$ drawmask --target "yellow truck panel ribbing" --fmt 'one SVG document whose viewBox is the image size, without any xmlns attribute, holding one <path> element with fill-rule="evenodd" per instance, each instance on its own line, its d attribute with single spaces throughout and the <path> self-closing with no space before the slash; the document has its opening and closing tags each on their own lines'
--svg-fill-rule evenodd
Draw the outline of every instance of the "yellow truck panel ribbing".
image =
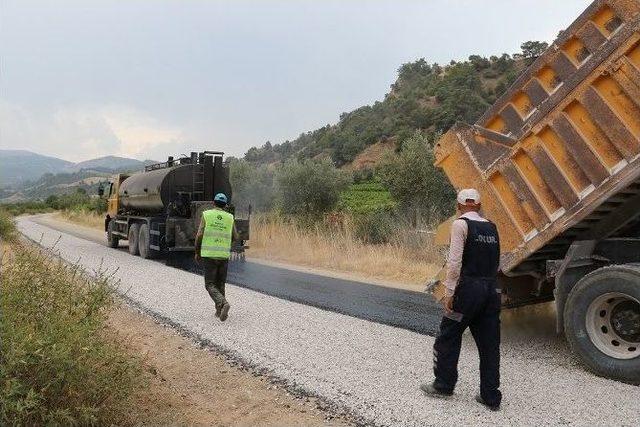
<svg viewBox="0 0 640 427">
<path fill-rule="evenodd" d="M 475 187 L 482 193 L 484 214 L 497 224 L 501 237 L 501 267 L 504 273 L 526 271 L 530 263 L 563 257 L 572 241 L 585 238 L 599 238 L 615 235 L 619 224 L 611 223 L 609 212 L 618 209 L 640 192 L 640 0 L 599 0 L 592 3 L 516 81 L 507 92 L 473 125 L 458 123 L 436 143 L 436 165 L 442 168 L 456 189 Z"/>
</svg>

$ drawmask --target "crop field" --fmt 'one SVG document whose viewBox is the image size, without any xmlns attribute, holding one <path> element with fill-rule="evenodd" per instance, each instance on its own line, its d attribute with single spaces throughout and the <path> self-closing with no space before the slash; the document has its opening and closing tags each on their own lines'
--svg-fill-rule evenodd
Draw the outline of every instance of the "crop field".
<svg viewBox="0 0 640 427">
<path fill-rule="evenodd" d="M 345 191 L 340 194 L 340 199 L 338 204 L 338 208 L 356 215 L 361 214 L 366 214 L 380 210 L 391 210 L 396 206 L 396 202 L 392 198 L 388 190 L 383 187 L 379 182 L 372 181 L 361 183 L 353 184 Z"/>
</svg>

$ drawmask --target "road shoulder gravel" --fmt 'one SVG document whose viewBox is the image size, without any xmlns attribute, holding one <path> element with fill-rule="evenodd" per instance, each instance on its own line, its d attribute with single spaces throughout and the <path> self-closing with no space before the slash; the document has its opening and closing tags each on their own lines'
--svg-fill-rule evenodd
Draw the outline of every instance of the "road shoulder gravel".
<svg viewBox="0 0 640 427">
<path fill-rule="evenodd" d="M 226 426 L 339 426 L 350 425 L 349 421 L 322 410 L 322 402 L 304 396 L 296 397 L 283 388 L 264 377 L 260 376 L 217 353 L 180 334 L 173 328 L 157 321 L 125 303 L 121 303 L 109 313 L 107 333 L 109 337 L 122 343 L 128 351 L 143 359 L 148 385 L 134 396 L 137 411 L 131 418 L 133 425 L 193 425 Z"/>
</svg>

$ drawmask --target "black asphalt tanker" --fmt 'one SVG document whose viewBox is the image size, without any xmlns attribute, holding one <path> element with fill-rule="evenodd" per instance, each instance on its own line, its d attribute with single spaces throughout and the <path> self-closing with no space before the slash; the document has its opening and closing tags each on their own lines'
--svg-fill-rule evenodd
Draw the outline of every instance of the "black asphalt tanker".
<svg viewBox="0 0 640 427">
<path fill-rule="evenodd" d="M 166 257 L 169 261 L 178 255 L 193 253 L 195 237 L 203 210 L 212 208 L 214 195 L 218 193 L 225 193 L 229 200 L 228 210 L 234 214 L 234 209 L 228 164 L 223 161 L 223 152 L 204 151 L 199 153 L 192 152 L 190 156 L 176 159 L 170 156 L 166 162 L 146 166 L 144 171 L 130 175 L 120 174 L 113 176 L 107 187 L 101 186 L 100 196 L 107 197 L 108 206 L 104 224 L 108 245 L 113 248 L 118 247 L 120 240 L 128 240 L 129 253 L 146 258 Z M 234 257 L 244 258 L 245 243 L 249 238 L 249 218 L 235 220 L 236 226 L 241 240 L 234 243 L 232 250 Z"/>
</svg>

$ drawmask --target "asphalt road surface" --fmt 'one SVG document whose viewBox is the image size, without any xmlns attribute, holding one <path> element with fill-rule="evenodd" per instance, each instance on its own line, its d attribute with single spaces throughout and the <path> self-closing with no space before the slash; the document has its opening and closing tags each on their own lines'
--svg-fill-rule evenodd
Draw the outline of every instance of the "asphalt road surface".
<svg viewBox="0 0 640 427">
<path fill-rule="evenodd" d="M 397 327 L 428 335 L 435 335 L 441 316 L 441 308 L 425 293 L 330 277 L 250 262 L 232 261 L 230 265 L 227 282 L 235 285 L 280 298 L 374 322 Z M 35 222 L 84 239 L 104 244 L 104 237 L 102 233 L 54 220 L 48 216 L 33 217 Z M 190 258 L 176 261 L 180 267 L 192 271 L 199 271 Z M 119 251 L 127 251 L 126 244 L 122 243 Z"/>
<path fill-rule="evenodd" d="M 391 288 L 359 282 L 339 279 L 248 262 L 234 262 L 229 273 L 228 282 L 270 295 L 363 319 L 406 329 L 424 334 L 432 335 L 436 332 L 441 315 L 440 309 L 427 294 L 407 290 Z"/>
</svg>

